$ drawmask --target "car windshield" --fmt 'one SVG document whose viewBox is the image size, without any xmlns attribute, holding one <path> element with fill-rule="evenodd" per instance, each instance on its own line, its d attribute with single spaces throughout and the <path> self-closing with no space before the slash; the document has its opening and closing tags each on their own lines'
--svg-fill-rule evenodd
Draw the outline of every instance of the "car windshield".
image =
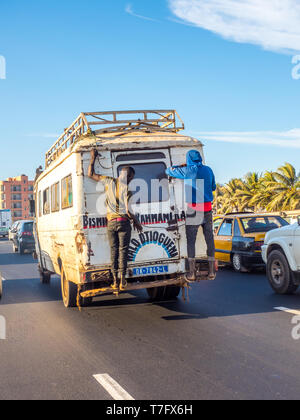
<svg viewBox="0 0 300 420">
<path fill-rule="evenodd" d="M 265 232 L 288 225 L 288 222 L 286 221 L 282 218 L 278 216 L 261 216 L 259 217 L 252 217 L 242 218 L 241 220 L 245 233 Z"/>
</svg>

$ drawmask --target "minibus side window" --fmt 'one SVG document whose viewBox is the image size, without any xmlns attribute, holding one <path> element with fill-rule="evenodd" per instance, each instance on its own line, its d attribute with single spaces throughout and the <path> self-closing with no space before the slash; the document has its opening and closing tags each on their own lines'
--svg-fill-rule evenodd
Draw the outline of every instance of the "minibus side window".
<svg viewBox="0 0 300 420">
<path fill-rule="evenodd" d="M 59 183 L 57 183 L 51 186 L 51 210 L 52 212 L 56 212 L 59 211 L 60 208 L 59 203 Z"/>
<path fill-rule="evenodd" d="M 39 217 L 43 216 L 42 215 L 42 200 L 41 191 L 39 191 L 38 195 L 38 199 L 39 213 Z"/>
<path fill-rule="evenodd" d="M 64 209 L 69 208 L 73 206 L 73 199 L 72 180 L 72 176 L 70 175 L 66 177 L 61 181 L 61 201 L 62 209 Z"/>
<path fill-rule="evenodd" d="M 43 214 L 45 215 L 50 214 L 50 190 L 48 187 L 43 193 Z"/>
</svg>

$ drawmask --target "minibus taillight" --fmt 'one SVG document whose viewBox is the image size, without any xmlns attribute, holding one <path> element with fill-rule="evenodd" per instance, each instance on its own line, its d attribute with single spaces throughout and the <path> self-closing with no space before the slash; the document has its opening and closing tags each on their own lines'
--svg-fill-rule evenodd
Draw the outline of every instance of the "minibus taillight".
<svg viewBox="0 0 300 420">
<path fill-rule="evenodd" d="M 86 273 L 85 272 L 81 272 L 80 275 L 80 277 L 81 283 L 85 283 L 86 281 Z"/>
</svg>

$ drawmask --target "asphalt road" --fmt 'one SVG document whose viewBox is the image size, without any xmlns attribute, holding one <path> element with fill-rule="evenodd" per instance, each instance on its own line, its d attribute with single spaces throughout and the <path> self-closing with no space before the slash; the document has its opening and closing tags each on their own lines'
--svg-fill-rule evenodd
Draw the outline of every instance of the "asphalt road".
<svg viewBox="0 0 300 420">
<path fill-rule="evenodd" d="M 214 282 L 204 282 L 193 285 L 188 303 L 180 298 L 173 302 L 149 303 L 145 290 L 117 297 L 102 297 L 95 300 L 91 307 L 81 309 L 65 309 L 61 300 L 60 279 L 54 276 L 50 286 L 40 285 L 36 265 L 30 255 L 21 256 L 13 253 L 9 242 L 3 239 L 0 243 L 0 269 L 4 279 L 2 300 L 0 304 L 0 316 L 6 320 L 6 340 L 0 340 L 0 399 L 67 399 L 112 400 L 112 396 L 93 376 L 106 373 L 136 400 L 253 399 L 300 399 L 300 340 L 292 339 L 292 314 L 273 309 L 279 307 L 300 310 L 300 293 L 293 296 L 277 296 L 271 291 L 264 273 L 238 274 L 223 268 Z"/>
</svg>

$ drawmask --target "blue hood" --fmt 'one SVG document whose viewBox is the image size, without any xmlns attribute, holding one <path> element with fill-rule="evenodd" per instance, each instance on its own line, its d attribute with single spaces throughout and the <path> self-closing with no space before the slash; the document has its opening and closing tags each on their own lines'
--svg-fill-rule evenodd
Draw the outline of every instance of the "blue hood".
<svg viewBox="0 0 300 420">
<path fill-rule="evenodd" d="M 186 158 L 186 162 L 188 166 L 199 165 L 201 165 L 203 161 L 200 152 L 196 150 L 189 150 L 191 151 L 187 152 Z"/>
<path fill-rule="evenodd" d="M 199 151 L 195 150 L 190 150 L 186 156 L 186 166 L 174 166 L 166 170 L 166 175 L 176 178 L 183 179 L 185 183 L 186 201 L 188 203 L 207 203 L 213 201 L 213 193 L 216 189 L 215 177 L 212 169 L 207 166 L 203 165 L 202 157 Z M 197 180 L 203 181 L 203 184 L 197 184 Z"/>
</svg>

